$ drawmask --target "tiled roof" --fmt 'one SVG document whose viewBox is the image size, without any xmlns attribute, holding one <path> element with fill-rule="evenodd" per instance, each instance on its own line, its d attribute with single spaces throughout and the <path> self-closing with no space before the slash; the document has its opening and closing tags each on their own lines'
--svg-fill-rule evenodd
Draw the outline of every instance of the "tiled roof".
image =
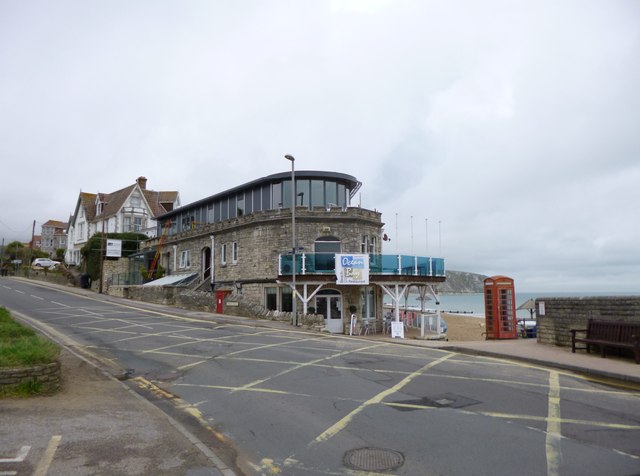
<svg viewBox="0 0 640 476">
<path fill-rule="evenodd" d="M 125 203 L 137 185 L 141 185 L 146 186 L 146 179 L 141 183 L 142 176 L 136 183 L 111 193 L 101 193 L 95 194 L 85 193 L 81 193 L 82 205 L 85 209 L 86 216 L 88 221 L 92 221 L 96 219 L 97 201 L 104 202 L 104 207 L 101 214 L 102 217 L 110 217 L 115 215 L 120 212 Z M 140 189 L 144 197 L 150 208 L 151 218 L 154 218 L 167 212 L 173 209 L 174 202 L 178 199 L 179 193 L 176 191 L 158 191 L 148 190 L 141 186 Z"/>
<path fill-rule="evenodd" d="M 143 193 L 151 209 L 152 214 L 154 218 L 171 210 L 174 203 L 178 196 L 178 191 L 162 191 L 158 192 L 144 189 Z"/>
<path fill-rule="evenodd" d="M 57 220 L 49 220 L 41 226 L 45 226 L 57 228 L 65 228 L 69 225 L 68 224 Z"/>
<path fill-rule="evenodd" d="M 103 215 L 106 217 L 112 216 L 116 214 L 120 211 L 126 200 L 129 196 L 135 187 L 135 184 L 126 187 L 122 189 L 116 191 L 109 194 L 100 194 L 100 198 L 105 204 L 103 211 Z"/>
<path fill-rule="evenodd" d="M 95 219 L 96 213 L 95 201 L 97 194 L 83 192 L 80 193 L 81 205 L 85 209 L 85 214 L 87 221 L 91 221 Z"/>
</svg>

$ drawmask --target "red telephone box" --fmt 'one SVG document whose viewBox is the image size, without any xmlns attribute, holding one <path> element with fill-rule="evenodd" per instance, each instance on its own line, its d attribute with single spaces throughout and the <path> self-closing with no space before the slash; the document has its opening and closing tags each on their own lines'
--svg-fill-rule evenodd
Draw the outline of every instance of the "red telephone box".
<svg viewBox="0 0 640 476">
<path fill-rule="evenodd" d="M 486 327 L 486 339 L 513 339 L 518 337 L 515 301 L 515 295 L 514 280 L 505 276 L 494 276 L 484 279 L 484 286 L 485 315 Z"/>
</svg>

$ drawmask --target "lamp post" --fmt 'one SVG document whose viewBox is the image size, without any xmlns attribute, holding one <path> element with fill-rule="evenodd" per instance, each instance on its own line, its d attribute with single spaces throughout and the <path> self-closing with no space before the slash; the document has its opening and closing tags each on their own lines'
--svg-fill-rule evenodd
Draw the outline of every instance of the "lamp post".
<svg viewBox="0 0 640 476">
<path fill-rule="evenodd" d="M 291 234 L 292 238 L 292 326 L 298 326 L 297 317 L 296 278 L 296 230 L 295 225 L 296 203 L 295 168 L 295 158 L 291 155 L 284 155 L 285 159 L 291 161 L 291 196 L 292 218 L 292 230 Z"/>
</svg>

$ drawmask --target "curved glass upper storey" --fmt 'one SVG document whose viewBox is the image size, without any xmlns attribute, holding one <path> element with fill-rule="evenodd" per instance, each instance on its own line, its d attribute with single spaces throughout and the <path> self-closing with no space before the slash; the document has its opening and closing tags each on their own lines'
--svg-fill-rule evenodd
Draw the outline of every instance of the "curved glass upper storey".
<svg viewBox="0 0 640 476">
<path fill-rule="evenodd" d="M 291 207 L 292 196 L 291 189 L 291 173 L 279 173 L 264 177 L 184 206 L 158 217 L 158 237 L 169 220 L 170 222 L 169 235 L 201 227 L 206 224 L 214 223 L 257 212 Z M 315 171 L 295 171 L 295 188 L 296 205 L 310 208 L 319 207 L 349 207 L 351 201 L 361 184 L 356 178 L 350 175 L 333 172 Z"/>
</svg>

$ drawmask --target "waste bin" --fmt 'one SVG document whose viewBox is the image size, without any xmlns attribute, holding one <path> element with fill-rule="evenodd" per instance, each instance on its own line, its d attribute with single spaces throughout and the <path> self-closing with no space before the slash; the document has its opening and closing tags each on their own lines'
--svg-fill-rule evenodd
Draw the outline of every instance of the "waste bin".
<svg viewBox="0 0 640 476">
<path fill-rule="evenodd" d="M 80 275 L 80 279 L 81 287 L 85 289 L 86 289 L 90 288 L 91 284 L 91 279 L 88 273 L 84 273 Z"/>
</svg>

